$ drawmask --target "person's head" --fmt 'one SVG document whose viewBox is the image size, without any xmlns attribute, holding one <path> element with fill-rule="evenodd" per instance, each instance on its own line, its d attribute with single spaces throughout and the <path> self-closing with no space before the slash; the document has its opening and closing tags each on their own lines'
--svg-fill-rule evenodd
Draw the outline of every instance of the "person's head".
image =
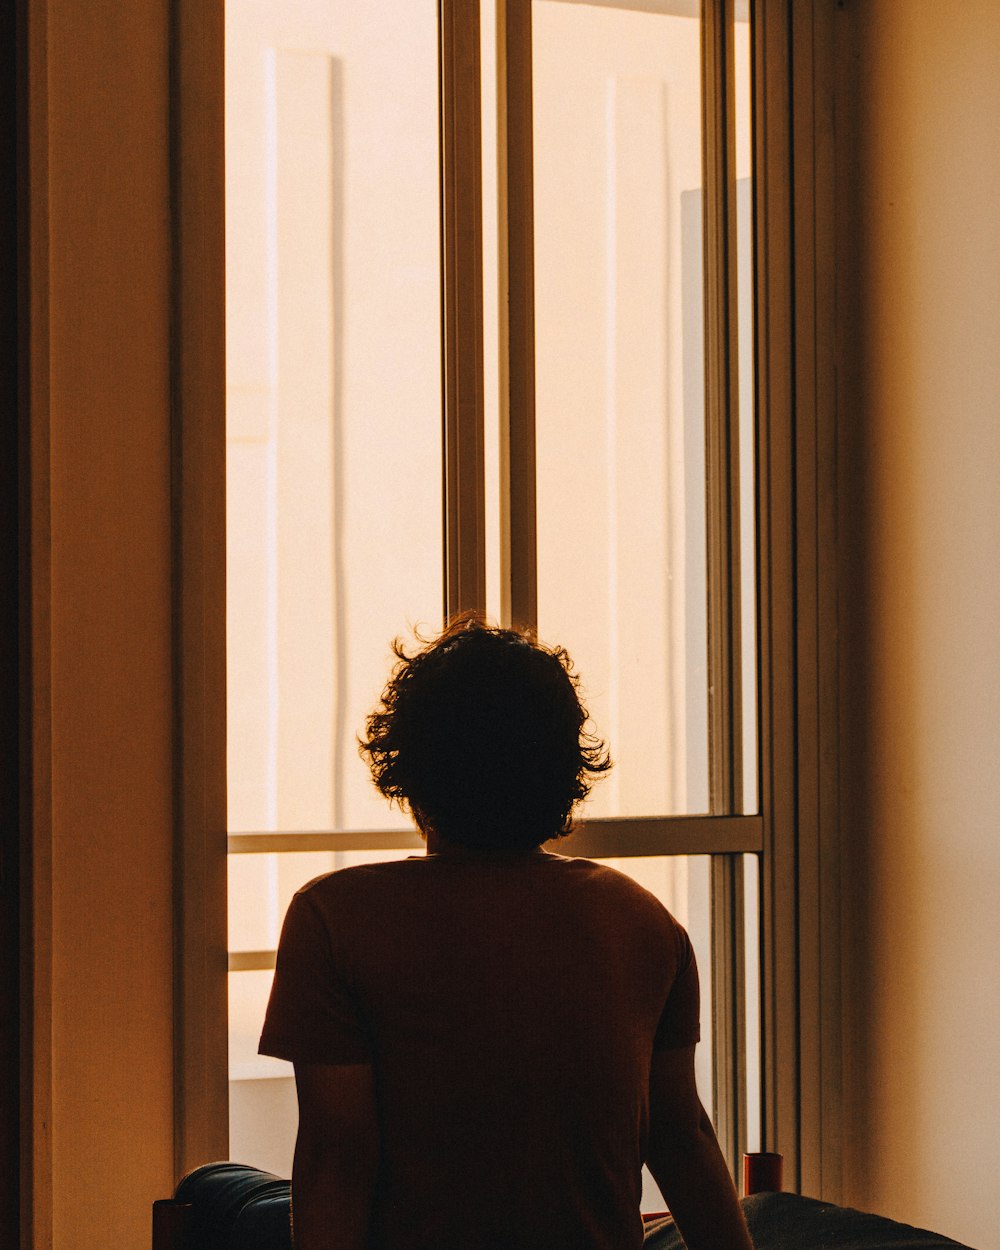
<svg viewBox="0 0 1000 1250">
<path fill-rule="evenodd" d="M 392 647 L 399 660 L 382 695 L 381 705 L 368 717 L 360 751 L 367 759 L 376 786 L 385 797 L 411 809 L 424 834 L 431 830 L 448 844 L 479 850 L 528 850 L 570 831 L 572 809 L 589 791 L 592 778 L 612 766 L 602 742 L 583 731 L 588 715 L 581 703 L 570 656 L 562 649 L 549 649 L 521 632 L 491 627 L 470 616 L 453 623 L 440 637 L 409 655 L 398 638 Z"/>
</svg>

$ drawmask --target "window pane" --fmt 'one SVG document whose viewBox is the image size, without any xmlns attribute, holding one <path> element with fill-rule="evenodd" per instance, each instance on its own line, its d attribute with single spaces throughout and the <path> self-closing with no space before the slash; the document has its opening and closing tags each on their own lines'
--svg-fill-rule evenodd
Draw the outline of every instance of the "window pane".
<svg viewBox="0 0 1000 1250">
<path fill-rule="evenodd" d="M 701 1040 L 695 1055 L 697 1083 L 701 1099 L 710 1116 L 713 1108 L 712 1040 L 710 856 L 658 856 L 605 859 L 600 861 L 631 877 L 656 896 L 687 931 L 694 947 L 700 979 L 701 1025 Z M 644 1168 L 642 1206 L 643 1211 L 661 1211 L 667 1206 L 648 1170 Z"/>
<path fill-rule="evenodd" d="M 290 1074 L 283 1077 L 232 1082 L 230 1086 L 230 1156 L 235 1160 L 285 1178 L 290 1177 L 298 1117 L 294 1077 Z"/>
<path fill-rule="evenodd" d="M 539 630 L 542 639 L 566 645 L 579 666 L 597 731 L 609 738 L 618 767 L 595 791 L 585 816 L 634 816 L 708 811 L 706 536 L 701 187 L 700 19 L 597 5 L 533 0 L 537 445 Z"/>
<path fill-rule="evenodd" d="M 500 400 L 499 358 L 500 354 L 499 330 L 500 326 L 498 187 L 498 107 L 496 42 L 497 24 L 497 0 L 480 0 L 481 64 L 482 222 L 483 270 L 483 345 L 485 512 L 486 615 L 493 623 L 501 620 Z"/>
<path fill-rule="evenodd" d="M 290 1177 L 297 1118 L 291 1063 L 256 1053 L 273 977 L 271 969 L 229 973 L 229 1035 L 230 1157 Z M 338 868 L 405 858 L 413 851 L 384 851 L 232 854 L 229 858 L 230 951 L 275 951 L 285 913 L 295 891 L 314 877 Z"/>
<path fill-rule="evenodd" d="M 292 1065 L 283 1060 L 256 1054 L 273 976 L 271 969 L 229 973 L 229 1068 L 230 1086 L 237 1081 L 288 1077 L 292 1075 Z M 241 1158 L 235 1152 L 233 1158 Z"/>
<path fill-rule="evenodd" d="M 437 5 L 434 0 L 400 0 L 374 7 L 333 0 L 234 0 L 227 4 L 228 630 L 230 828 L 237 830 L 375 828 L 407 820 L 386 808 L 372 789 L 354 740 L 389 671 L 388 640 L 411 624 L 439 629 L 442 603 Z"/>
<path fill-rule="evenodd" d="M 746 1055 L 747 1151 L 753 1152 L 761 1150 L 761 1090 L 760 909 L 759 860 L 757 855 L 743 855 L 744 872 Z"/>
<path fill-rule="evenodd" d="M 756 646 L 755 474 L 752 221 L 751 50 L 748 4 L 736 4 L 734 35 L 737 205 L 736 222 L 738 353 L 738 414 L 740 438 L 740 521 L 743 813 L 758 812 L 757 683 Z"/>
<path fill-rule="evenodd" d="M 284 916 L 293 895 L 306 882 L 337 867 L 340 856 L 330 852 L 309 852 L 305 853 L 259 853 L 230 855 L 228 859 L 228 911 L 230 951 L 272 951 L 276 949 Z"/>
</svg>

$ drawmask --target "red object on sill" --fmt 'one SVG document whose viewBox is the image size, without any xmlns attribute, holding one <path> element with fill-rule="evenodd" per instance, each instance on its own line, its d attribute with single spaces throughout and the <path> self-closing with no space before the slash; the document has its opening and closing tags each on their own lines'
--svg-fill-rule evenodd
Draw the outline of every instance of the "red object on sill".
<svg viewBox="0 0 1000 1250">
<path fill-rule="evenodd" d="M 781 1192 L 783 1182 L 783 1155 L 766 1151 L 744 1154 L 744 1173 L 743 1182 L 744 1196 L 765 1192 Z M 658 1212 L 642 1212 L 643 1223 L 647 1223 L 669 1216 L 669 1210 Z"/>
<path fill-rule="evenodd" d="M 744 1153 L 744 1196 L 765 1192 L 781 1192 L 783 1183 L 783 1155 L 776 1153 L 768 1152 Z"/>
</svg>

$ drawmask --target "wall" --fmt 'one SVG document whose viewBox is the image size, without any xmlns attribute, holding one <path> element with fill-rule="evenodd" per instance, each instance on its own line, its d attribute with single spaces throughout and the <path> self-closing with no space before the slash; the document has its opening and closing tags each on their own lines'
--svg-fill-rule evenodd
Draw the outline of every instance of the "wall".
<svg viewBox="0 0 1000 1250">
<path fill-rule="evenodd" d="M 861 419 L 864 576 L 854 653 L 869 745 L 846 780 L 855 797 L 857 922 L 865 957 L 854 970 L 848 1022 L 854 1038 L 847 1200 L 946 1232 L 983 1250 L 1000 1246 L 991 1211 L 1000 1116 L 996 1055 L 1000 1033 L 998 783 L 995 763 L 1000 682 L 996 556 L 1000 540 L 998 324 L 1000 245 L 997 240 L 1000 11 L 991 0 L 854 0 L 859 60 L 850 95 L 860 106 Z M 47 84 L 49 117 L 32 121 L 35 309 L 34 443 L 36 494 L 36 836 L 35 1192 L 36 1244 L 79 1248 L 145 1244 L 149 1200 L 171 1187 L 170 831 L 169 479 L 167 317 L 169 262 L 165 4 L 150 0 L 121 5 L 53 0 L 32 5 L 34 82 Z"/>
<path fill-rule="evenodd" d="M 41 0 L 30 7 L 31 144 L 33 717 L 34 721 L 34 1130 L 30 1244 L 65 1250 L 148 1245 L 151 1199 L 168 1194 L 173 1184 L 171 594 L 169 315 L 170 246 L 167 123 L 167 5 L 160 0 L 130 0 L 130 4 Z"/>
<path fill-rule="evenodd" d="M 866 572 L 854 582 L 862 605 L 853 622 L 855 696 L 869 709 L 854 767 L 846 779 L 857 848 L 852 862 L 859 960 L 848 1007 L 854 1098 L 847 1136 L 847 1201 L 941 1231 L 982 1250 L 1000 1247 L 995 1207 L 1000 1105 L 997 1065 L 1000 1030 L 1000 771 L 996 762 L 1000 743 L 1000 470 L 1000 122 L 1000 7 L 992 0 L 866 0 L 853 5 L 857 60 L 842 66 L 842 113 L 855 107 L 860 145 L 841 170 L 845 180 L 857 176 L 857 288 L 860 292 L 859 490 L 851 485 L 844 500 L 862 510 L 847 518 L 863 549 Z"/>
</svg>

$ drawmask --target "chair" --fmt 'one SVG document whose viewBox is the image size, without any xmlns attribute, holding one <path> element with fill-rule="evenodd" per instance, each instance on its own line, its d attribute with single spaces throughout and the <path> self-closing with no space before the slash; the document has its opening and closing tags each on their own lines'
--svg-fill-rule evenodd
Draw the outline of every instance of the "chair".
<svg viewBox="0 0 1000 1250">
<path fill-rule="evenodd" d="M 202 1166 L 182 1179 L 173 1198 L 153 1202 L 152 1250 L 265 1250 L 285 1250 L 288 1246 L 288 1204 L 289 1182 L 265 1172 L 232 1163 L 216 1163 Z M 753 1194 L 781 1187 L 781 1155 L 757 1154 L 744 1156 L 744 1193 Z M 673 1227 L 668 1212 L 644 1214 L 643 1219 L 649 1229 L 655 1232 Z"/>
</svg>

